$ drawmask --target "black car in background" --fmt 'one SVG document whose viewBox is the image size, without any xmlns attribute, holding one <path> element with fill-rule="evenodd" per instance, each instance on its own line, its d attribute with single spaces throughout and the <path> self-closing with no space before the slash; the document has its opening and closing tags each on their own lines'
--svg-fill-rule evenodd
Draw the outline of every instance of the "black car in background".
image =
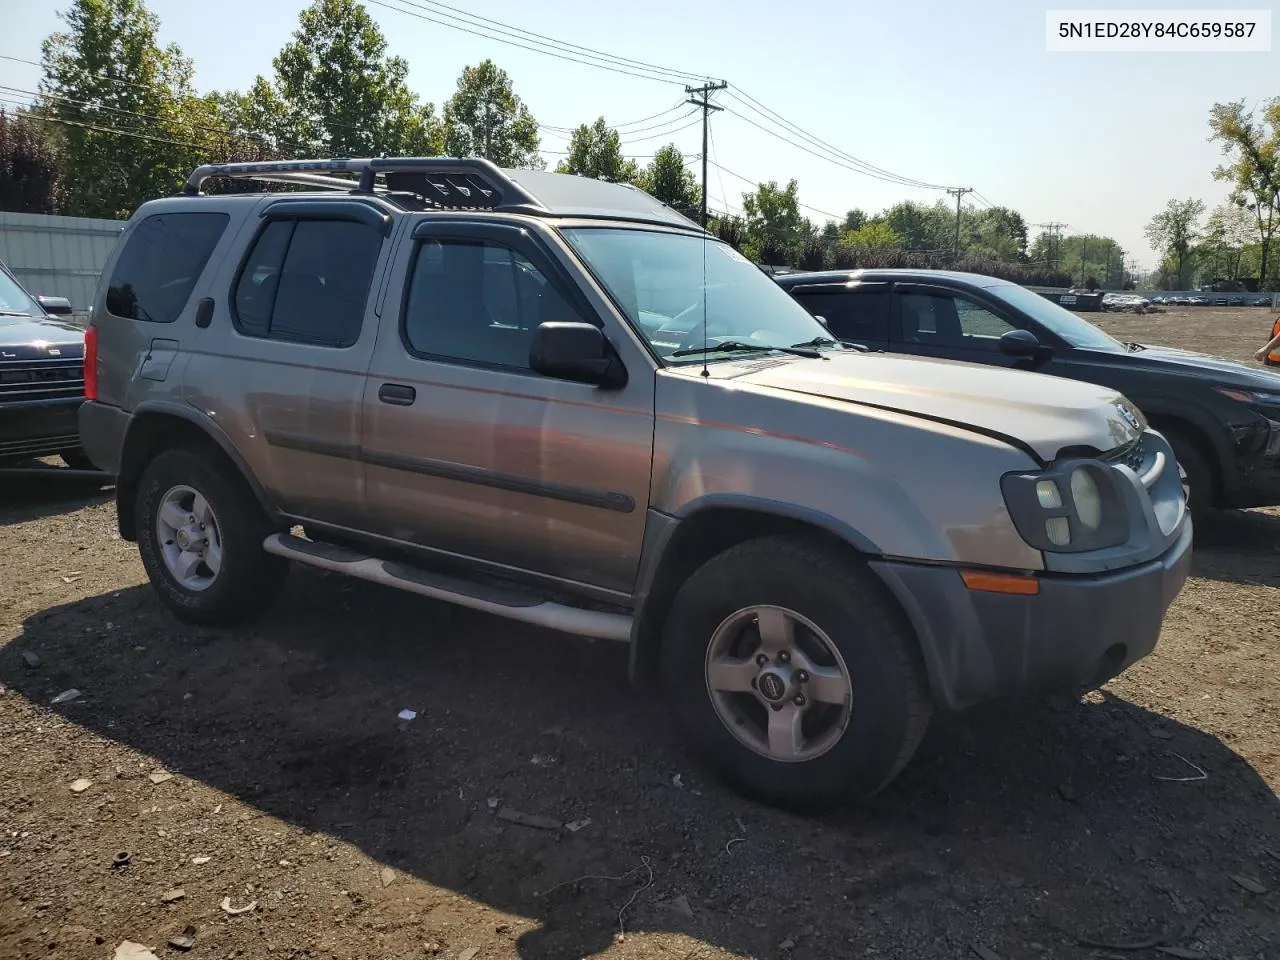
<svg viewBox="0 0 1280 960">
<path fill-rule="evenodd" d="M 932 270 L 870 269 L 851 272 L 794 273 L 774 279 L 807 309 L 823 319 L 835 338 L 875 350 L 1025 369 L 1104 385 L 1124 393 L 1170 441 L 1182 465 L 1196 510 L 1280 505 L 1280 375 L 1268 370 L 1192 352 L 1144 344 L 1120 342 L 1072 312 L 1022 286 L 983 275 Z M 1264 342 L 1269 329 L 1259 331 L 1259 343 Z"/>
<path fill-rule="evenodd" d="M 77 413 L 84 396 L 84 324 L 71 320 L 72 306 L 62 297 L 34 297 L 25 290 L 5 265 L 0 261 L 0 468 L 32 458 L 59 455 L 68 466 L 79 469 L 96 469 L 81 450 Z"/>
</svg>

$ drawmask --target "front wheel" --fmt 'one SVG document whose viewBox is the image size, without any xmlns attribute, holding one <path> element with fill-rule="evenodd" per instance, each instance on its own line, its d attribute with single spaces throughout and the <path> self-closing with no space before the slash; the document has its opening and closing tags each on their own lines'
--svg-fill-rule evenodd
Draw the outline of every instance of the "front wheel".
<svg viewBox="0 0 1280 960">
<path fill-rule="evenodd" d="M 1212 468 L 1195 443 L 1180 430 L 1166 430 L 1165 436 L 1173 450 L 1180 467 L 1184 492 L 1188 501 L 1188 507 L 1194 518 L 1203 518 L 1213 509 L 1216 497 L 1215 479 Z"/>
<path fill-rule="evenodd" d="M 664 686 L 685 729 L 711 765 L 739 789 L 765 801 L 792 808 L 815 809 L 868 798 L 884 788 L 911 759 L 932 713 L 909 624 L 867 569 L 831 549 L 797 537 L 770 537 L 745 542 L 717 556 L 698 570 L 679 591 L 668 618 L 663 643 Z"/>
<path fill-rule="evenodd" d="M 138 547 L 144 567 L 162 599 L 181 620 L 197 624 L 224 625 L 249 619 L 269 605 L 279 592 L 288 569 L 287 560 L 265 553 L 261 543 L 275 529 L 241 477 L 220 460 L 192 449 L 178 448 L 163 451 L 147 467 L 139 484 L 136 510 Z"/>
</svg>

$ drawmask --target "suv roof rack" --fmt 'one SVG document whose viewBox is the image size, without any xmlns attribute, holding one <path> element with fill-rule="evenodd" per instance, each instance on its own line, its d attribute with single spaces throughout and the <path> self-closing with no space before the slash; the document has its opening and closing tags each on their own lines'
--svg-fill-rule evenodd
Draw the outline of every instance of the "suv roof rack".
<svg viewBox="0 0 1280 960">
<path fill-rule="evenodd" d="M 697 224 L 655 198 L 634 187 L 564 174 L 527 170 L 506 170 L 483 158 L 413 157 L 383 157 L 356 159 L 310 159 L 201 165 L 191 173 L 181 192 L 188 196 L 200 195 L 202 183 L 211 176 L 294 184 L 356 194 L 379 195 L 391 199 L 412 195 L 433 208 L 449 210 L 490 210 L 546 216 L 580 216 L 650 222 L 701 232 Z"/>
<path fill-rule="evenodd" d="M 482 158 L 415 157 L 411 158 L 383 158 L 273 161 L 203 165 L 192 172 L 183 189 L 184 195 L 198 195 L 204 180 L 213 176 L 289 183 L 372 195 L 380 187 L 386 192 L 406 192 L 415 194 L 435 206 L 456 209 L 492 209 L 546 212 L 543 206 L 492 162 Z M 354 174 L 354 180 L 333 174 Z M 383 184 L 376 183 L 379 176 L 383 178 Z"/>
</svg>

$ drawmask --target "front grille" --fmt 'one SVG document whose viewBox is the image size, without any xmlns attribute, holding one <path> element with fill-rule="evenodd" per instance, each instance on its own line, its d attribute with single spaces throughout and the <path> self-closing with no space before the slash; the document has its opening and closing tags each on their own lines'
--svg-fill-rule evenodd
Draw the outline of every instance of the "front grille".
<svg viewBox="0 0 1280 960">
<path fill-rule="evenodd" d="M 0 362 L 0 404 L 7 403 L 72 398 L 84 395 L 84 368 L 82 359 L 37 359 Z"/>
<path fill-rule="evenodd" d="M 1145 455 L 1140 438 L 1124 446 L 1115 449 L 1104 455 L 1102 459 L 1106 462 L 1112 464 L 1122 464 L 1132 469 L 1135 473 L 1142 474 L 1145 461 Z"/>
</svg>

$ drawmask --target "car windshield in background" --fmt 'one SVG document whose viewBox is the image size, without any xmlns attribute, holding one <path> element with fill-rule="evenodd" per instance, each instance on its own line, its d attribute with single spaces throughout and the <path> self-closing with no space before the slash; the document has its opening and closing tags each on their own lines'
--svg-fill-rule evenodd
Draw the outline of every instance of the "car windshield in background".
<svg viewBox="0 0 1280 960">
<path fill-rule="evenodd" d="M 1075 348 L 1112 352 L 1126 352 L 1124 345 L 1093 325 L 1057 304 L 1024 287 L 1012 284 L 998 284 L 986 288 L 986 291 L 1025 313 L 1060 337 Z"/>
<path fill-rule="evenodd" d="M 20 317 L 37 316 L 43 313 L 12 277 L 0 269 L 0 323 L 4 323 L 7 316 L 11 319 L 16 315 Z"/>
<path fill-rule="evenodd" d="M 829 332 L 761 270 L 721 241 L 668 232 L 605 228 L 572 228 L 562 231 L 658 355 L 671 363 L 702 362 L 702 352 L 671 359 L 676 350 L 700 348 L 704 343 L 704 315 L 706 345 L 714 350 L 717 343 L 734 344 L 733 351 L 707 354 L 708 359 L 732 357 L 757 345 L 763 350 L 830 340 Z"/>
</svg>

